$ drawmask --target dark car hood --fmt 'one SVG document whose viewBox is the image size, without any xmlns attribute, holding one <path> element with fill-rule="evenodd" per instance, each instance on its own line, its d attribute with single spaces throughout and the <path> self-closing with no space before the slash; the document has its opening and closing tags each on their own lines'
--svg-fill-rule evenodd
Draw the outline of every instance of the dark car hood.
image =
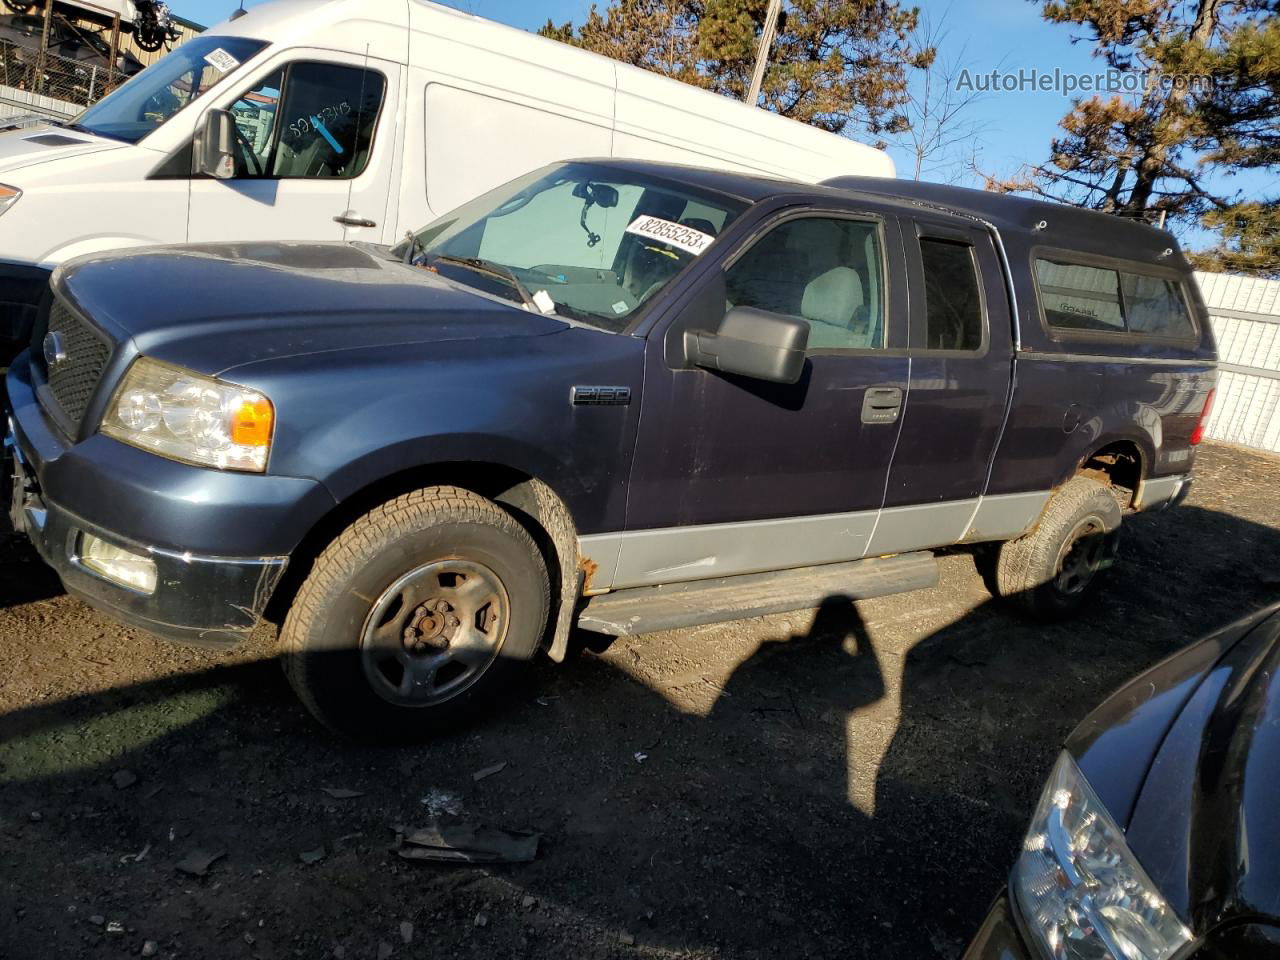
<svg viewBox="0 0 1280 960">
<path fill-rule="evenodd" d="M 1192 646 L 1125 687 L 1081 727 L 1068 743 L 1089 780 L 1100 783 L 1099 795 L 1126 828 L 1129 845 L 1167 900 L 1201 934 L 1222 923 L 1247 918 L 1280 921 L 1280 607 L 1274 607 Z M 1127 815 L 1122 781 L 1132 775 L 1137 781 Z M 1126 757 L 1114 752 L 1127 742 L 1133 749 Z M 1148 709 L 1132 708 L 1144 692 Z M 1099 746 L 1111 738 L 1110 760 Z M 1107 767 L 1122 771 L 1109 777 Z"/>
<path fill-rule="evenodd" d="M 386 348 L 419 343 L 544 335 L 565 330 L 567 324 L 466 290 L 430 272 L 404 265 L 352 244 L 240 243 L 146 248 L 70 261 L 54 275 L 57 292 L 119 341 L 129 339 L 144 354 L 211 374 L 265 359 L 362 348 Z"/>
</svg>

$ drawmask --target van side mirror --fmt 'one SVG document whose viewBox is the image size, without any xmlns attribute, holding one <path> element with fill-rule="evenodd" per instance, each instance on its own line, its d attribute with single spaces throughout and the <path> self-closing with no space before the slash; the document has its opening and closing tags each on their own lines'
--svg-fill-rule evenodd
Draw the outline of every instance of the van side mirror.
<svg viewBox="0 0 1280 960">
<path fill-rule="evenodd" d="M 810 325 L 803 320 L 749 307 L 733 307 L 725 314 L 716 333 L 699 330 L 687 330 L 684 334 L 685 359 L 693 366 L 784 384 L 796 384 L 802 377 Z"/>
<path fill-rule="evenodd" d="M 212 109 L 206 113 L 203 125 L 197 132 L 193 144 L 193 170 L 195 174 L 220 179 L 232 179 L 236 173 L 235 140 L 235 118 L 228 110 Z"/>
</svg>

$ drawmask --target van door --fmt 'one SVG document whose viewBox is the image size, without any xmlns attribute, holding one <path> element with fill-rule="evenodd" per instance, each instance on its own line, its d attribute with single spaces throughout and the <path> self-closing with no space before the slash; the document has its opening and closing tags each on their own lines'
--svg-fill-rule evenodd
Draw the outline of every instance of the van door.
<svg viewBox="0 0 1280 960">
<path fill-rule="evenodd" d="M 1002 269 L 989 232 L 965 221 L 917 216 L 905 240 L 911 289 L 910 380 L 900 438 L 889 477 L 884 508 L 869 552 L 876 555 L 954 543 L 964 538 L 974 520 L 1007 412 L 1011 383 L 1013 350 L 1009 305 Z"/>
<path fill-rule="evenodd" d="M 216 106 L 235 113 L 238 154 L 236 176 L 230 180 L 192 179 L 187 233 L 189 241 L 381 239 L 394 158 L 401 66 L 386 61 L 328 51 L 291 51 L 289 61 L 278 63 Z"/>
<path fill-rule="evenodd" d="M 810 333 L 804 376 L 796 385 L 775 384 L 698 369 L 677 369 L 668 348 L 689 328 L 715 328 L 723 311 L 716 307 L 706 316 L 695 289 L 667 329 L 649 334 L 644 399 L 630 488 L 626 533 L 622 536 L 614 585 L 619 587 L 713 577 L 861 558 L 874 530 L 899 429 L 899 408 L 907 386 L 907 298 L 898 221 L 873 203 L 781 212 L 761 225 L 699 288 L 713 291 L 722 273 L 729 306 L 747 306 L 808 320 Z"/>
</svg>

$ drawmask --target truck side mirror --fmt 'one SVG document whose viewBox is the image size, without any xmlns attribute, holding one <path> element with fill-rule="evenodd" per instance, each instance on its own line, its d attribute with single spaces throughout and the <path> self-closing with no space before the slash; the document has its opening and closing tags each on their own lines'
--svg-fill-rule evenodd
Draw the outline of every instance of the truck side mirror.
<svg viewBox="0 0 1280 960">
<path fill-rule="evenodd" d="M 220 179 L 232 179 L 236 173 L 235 142 L 235 118 L 228 110 L 212 109 L 206 113 L 203 126 L 198 130 L 193 143 L 193 165 L 195 174 Z"/>
<path fill-rule="evenodd" d="M 724 316 L 717 331 L 713 333 L 701 330 L 686 330 L 684 334 L 685 357 L 691 365 L 783 384 L 796 384 L 803 374 L 810 325 L 805 320 L 772 313 L 752 307 L 732 307 Z"/>
</svg>

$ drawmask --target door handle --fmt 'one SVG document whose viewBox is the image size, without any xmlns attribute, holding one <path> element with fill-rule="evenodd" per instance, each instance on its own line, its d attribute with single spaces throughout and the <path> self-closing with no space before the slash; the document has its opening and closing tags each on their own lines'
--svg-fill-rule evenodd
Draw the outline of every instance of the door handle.
<svg viewBox="0 0 1280 960">
<path fill-rule="evenodd" d="M 862 424 L 893 424 L 898 418 L 901 412 L 903 391 L 895 387 L 869 387 L 865 393 L 861 416 Z"/>
<path fill-rule="evenodd" d="M 333 217 L 334 222 L 346 226 L 372 228 L 377 226 L 377 223 L 368 219 L 346 214 Z"/>
</svg>

